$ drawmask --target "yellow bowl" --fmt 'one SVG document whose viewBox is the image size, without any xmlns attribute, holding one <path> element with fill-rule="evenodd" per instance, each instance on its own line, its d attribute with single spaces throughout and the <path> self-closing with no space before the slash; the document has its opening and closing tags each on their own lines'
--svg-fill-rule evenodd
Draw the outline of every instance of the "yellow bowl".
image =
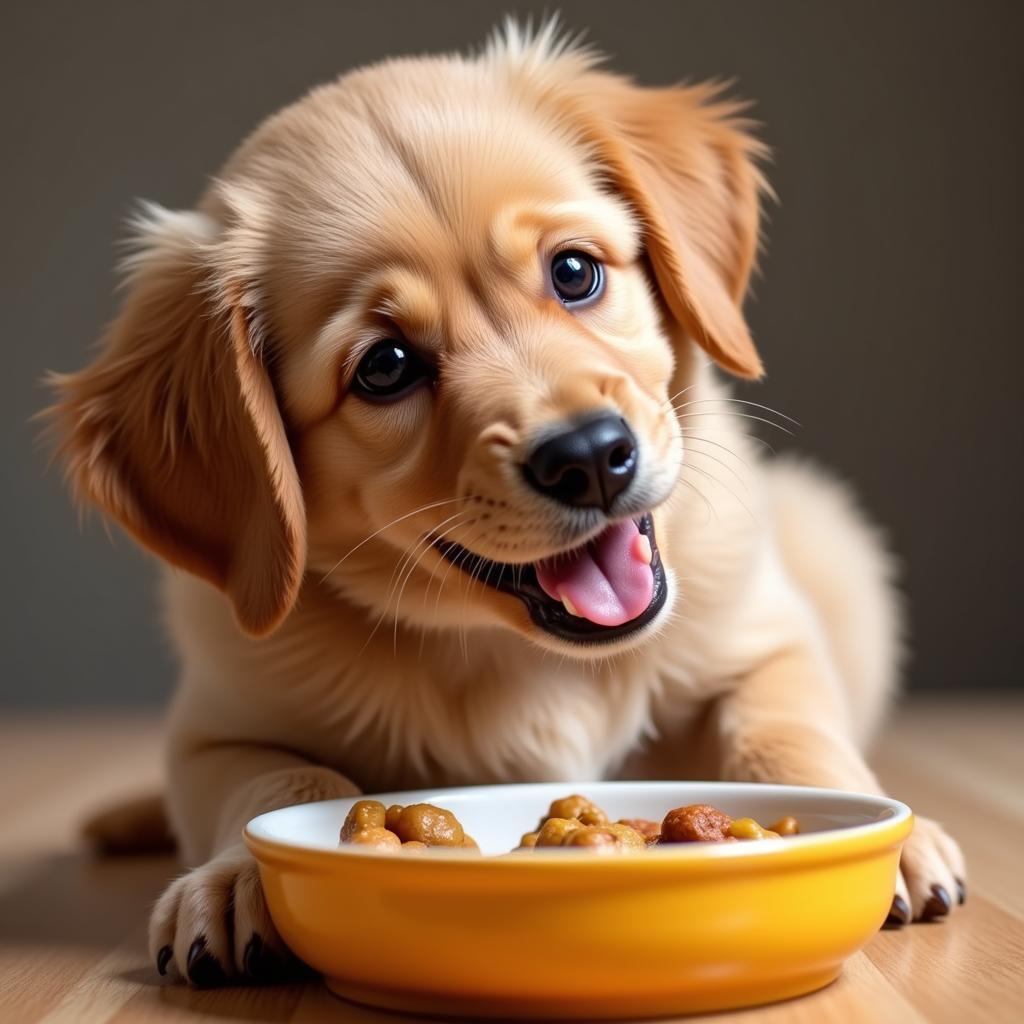
<svg viewBox="0 0 1024 1024">
<path fill-rule="evenodd" d="M 913 827 L 911 811 L 901 803 L 879 797 L 800 787 L 715 783 L 593 783 L 493 786 L 378 795 L 384 803 L 428 802 L 453 810 L 487 855 L 508 852 L 554 799 L 578 790 L 617 817 L 661 818 L 671 807 L 701 802 L 766 823 L 793 813 L 806 831 L 799 836 L 751 842 L 672 845 L 618 858 L 558 849 L 501 857 L 435 850 L 419 857 L 337 848 L 338 831 L 353 800 L 338 800 L 290 807 L 256 817 L 245 829 L 245 840 L 259 863 L 271 915 L 284 940 L 299 957 L 325 975 L 330 989 L 347 999 L 384 1008 L 442 1015 L 595 1019 L 664 1015 L 732 1008 L 782 999 L 815 990 L 837 977 L 844 959 L 863 946 L 884 921 L 891 904 L 901 845 Z"/>
</svg>

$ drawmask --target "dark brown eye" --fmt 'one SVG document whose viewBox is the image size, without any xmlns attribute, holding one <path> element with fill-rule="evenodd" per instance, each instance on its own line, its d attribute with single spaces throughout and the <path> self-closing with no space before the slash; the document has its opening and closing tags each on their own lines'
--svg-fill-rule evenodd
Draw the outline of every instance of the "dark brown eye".
<svg viewBox="0 0 1024 1024">
<path fill-rule="evenodd" d="M 566 251 L 556 255 L 552 261 L 551 270 L 552 283 L 556 293 L 562 301 L 568 304 L 579 302 L 592 297 L 598 293 L 603 281 L 602 266 L 584 253 L 576 251 Z"/>
<path fill-rule="evenodd" d="M 379 400 L 394 399 L 402 396 L 418 385 L 432 379 L 433 373 L 431 368 L 406 342 L 396 339 L 387 339 L 376 342 L 359 362 L 353 379 L 352 390 L 362 397 Z"/>
</svg>

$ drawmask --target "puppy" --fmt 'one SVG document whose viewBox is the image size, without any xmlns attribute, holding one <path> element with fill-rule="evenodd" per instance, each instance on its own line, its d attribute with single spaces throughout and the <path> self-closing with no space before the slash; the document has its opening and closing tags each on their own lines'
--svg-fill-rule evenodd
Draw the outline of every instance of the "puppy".
<svg viewBox="0 0 1024 1024">
<path fill-rule="evenodd" d="M 58 380 L 57 417 L 72 486 L 172 567 L 165 582 L 166 613 L 181 661 L 181 681 L 170 716 L 168 813 L 189 871 L 170 886 L 151 915 L 151 949 L 158 966 L 199 985 L 269 976 L 287 955 L 268 917 L 256 869 L 239 836 L 249 817 L 283 805 L 390 789 L 479 783 L 619 777 L 722 778 L 880 791 L 862 753 L 894 686 L 900 623 L 885 553 L 842 487 L 794 462 L 767 462 L 746 428 L 771 413 L 729 398 L 717 368 L 747 379 L 763 371 L 740 307 L 757 250 L 762 150 L 735 104 L 713 87 L 644 88 L 602 69 L 593 53 L 561 43 L 549 27 L 531 38 L 510 27 L 477 56 L 394 60 L 347 74 L 270 118 L 244 142 L 191 213 L 149 207 L 139 219 L 127 298 L 94 364 Z M 901 922 L 949 913 L 965 873 L 959 849 L 932 821 L 920 820 L 904 851 L 892 918 Z"/>
</svg>

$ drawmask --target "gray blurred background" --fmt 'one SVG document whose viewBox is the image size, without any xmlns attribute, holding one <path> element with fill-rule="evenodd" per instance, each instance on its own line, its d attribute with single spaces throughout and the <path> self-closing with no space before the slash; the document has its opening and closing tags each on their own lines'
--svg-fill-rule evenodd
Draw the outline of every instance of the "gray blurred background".
<svg viewBox="0 0 1024 1024">
<path fill-rule="evenodd" d="M 615 2 L 559 3 L 565 22 L 612 55 L 612 65 L 654 85 L 688 77 L 735 77 L 738 92 L 753 99 L 775 157 L 770 176 L 781 202 L 770 212 L 763 272 L 747 309 L 770 375 L 743 395 L 779 408 L 803 424 L 794 445 L 854 480 L 874 517 L 885 525 L 902 562 L 913 632 L 908 685 L 946 691 L 1017 687 L 1024 661 L 1021 586 L 1022 559 L 1024 182 L 1023 4 L 1008 2 Z M 46 400 L 37 382 L 45 369 L 78 369 L 115 307 L 115 244 L 134 197 L 187 207 L 243 135 L 268 113 L 346 68 L 393 54 L 461 48 L 480 42 L 504 11 L 539 14 L 555 4 L 473 2 L 184 2 L 25 3 L 6 9 L 0 51 L 3 337 L 1 471 L 4 475 L 1 705 L 55 707 L 140 706 L 163 702 L 173 680 L 173 662 L 159 625 L 152 565 L 116 530 L 112 543 L 98 522 L 81 527 L 27 420 Z"/>
</svg>

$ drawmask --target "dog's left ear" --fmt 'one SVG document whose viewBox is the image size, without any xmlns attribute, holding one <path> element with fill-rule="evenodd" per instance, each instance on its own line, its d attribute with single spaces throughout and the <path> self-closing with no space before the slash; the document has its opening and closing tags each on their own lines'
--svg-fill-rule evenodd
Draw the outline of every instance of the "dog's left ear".
<svg viewBox="0 0 1024 1024">
<path fill-rule="evenodd" d="M 675 323 L 726 369 L 743 378 L 759 378 L 764 370 L 743 315 L 742 303 L 758 248 L 760 195 L 768 189 L 756 163 L 768 153 L 766 147 L 749 133 L 749 124 L 742 116 L 743 104 L 723 99 L 715 86 L 644 88 L 613 74 L 593 70 L 577 78 L 566 91 L 572 105 L 571 116 L 617 190 L 633 205 L 642 223 L 646 249 L 660 291 Z"/>
<path fill-rule="evenodd" d="M 152 209 L 139 224 L 139 250 L 131 261 L 130 290 L 96 360 L 80 372 L 51 378 L 59 397 L 49 412 L 60 438 L 69 478 L 76 494 L 95 503 L 143 545 L 170 563 L 215 584 L 230 597 L 241 629 L 257 637 L 274 630 L 292 608 L 302 580 L 306 549 L 305 516 L 300 484 L 268 371 L 251 335 L 251 318 L 238 285 L 227 284 L 211 259 L 220 229 L 207 215 Z"/>
</svg>

